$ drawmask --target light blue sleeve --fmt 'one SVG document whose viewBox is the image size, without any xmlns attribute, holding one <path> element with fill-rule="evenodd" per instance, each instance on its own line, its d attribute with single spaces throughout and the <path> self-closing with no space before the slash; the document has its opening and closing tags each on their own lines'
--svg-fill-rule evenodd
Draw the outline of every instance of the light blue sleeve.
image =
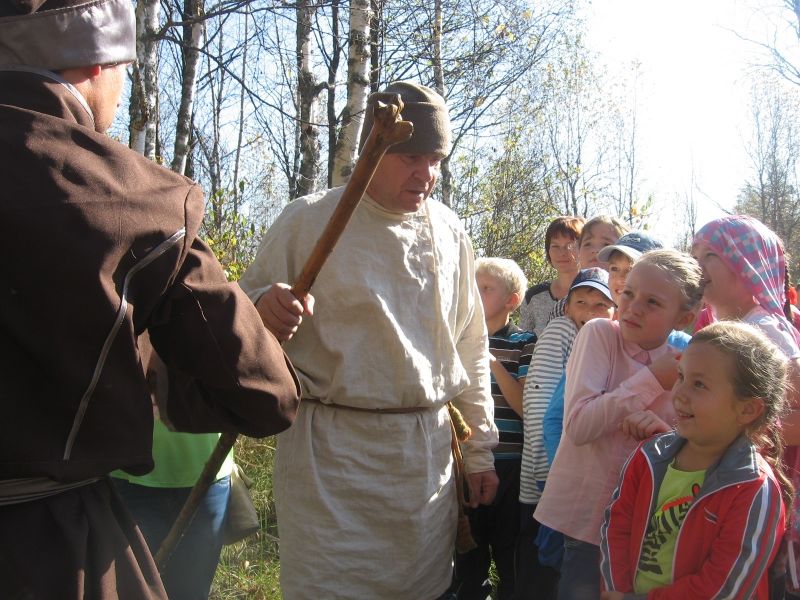
<svg viewBox="0 0 800 600">
<path fill-rule="evenodd" d="M 685 350 L 688 344 L 691 340 L 691 336 L 682 331 L 673 330 L 668 337 L 667 341 L 670 346 L 681 352 Z"/>
<path fill-rule="evenodd" d="M 565 379 L 565 374 L 562 375 L 554 390 L 543 419 L 543 438 L 548 460 L 552 465 L 561 437 L 563 429 L 564 407 Z"/>
</svg>

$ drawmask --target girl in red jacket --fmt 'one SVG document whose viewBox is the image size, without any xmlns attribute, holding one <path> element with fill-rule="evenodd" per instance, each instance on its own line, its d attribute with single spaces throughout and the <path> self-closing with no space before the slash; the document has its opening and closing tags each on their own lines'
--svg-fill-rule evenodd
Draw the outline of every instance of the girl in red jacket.
<svg viewBox="0 0 800 600">
<path fill-rule="evenodd" d="M 673 390 L 673 403 L 677 416 L 676 430 L 645 440 L 629 459 L 606 513 L 601 535 L 603 600 L 656 599 L 705 600 L 723 598 L 766 600 L 769 596 L 767 571 L 777 552 L 784 530 L 785 508 L 791 504 L 793 489 L 780 467 L 782 443 L 775 424 L 784 407 L 787 361 L 783 353 L 752 326 L 734 322 L 719 322 L 697 333 L 681 357 L 678 381 Z"/>
</svg>

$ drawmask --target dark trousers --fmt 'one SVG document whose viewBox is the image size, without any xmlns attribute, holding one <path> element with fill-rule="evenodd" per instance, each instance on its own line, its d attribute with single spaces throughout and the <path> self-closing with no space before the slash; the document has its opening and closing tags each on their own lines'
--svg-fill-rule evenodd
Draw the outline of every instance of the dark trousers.
<svg viewBox="0 0 800 600">
<path fill-rule="evenodd" d="M 500 460 L 495 461 L 495 467 L 499 480 L 498 492 L 492 505 L 480 506 L 476 509 L 468 509 L 468 513 L 473 537 L 478 545 L 476 549 L 464 554 L 457 554 L 455 562 L 455 588 L 458 600 L 487 600 L 492 590 L 488 578 L 491 561 L 494 560 L 498 577 L 498 599 L 504 600 L 512 596 L 515 583 L 515 570 L 514 559 L 519 527 L 519 492 L 520 460 Z"/>
<path fill-rule="evenodd" d="M 599 546 L 564 535 L 564 555 L 562 563 L 562 580 L 558 594 L 558 600 L 572 600 L 586 598 L 594 598 L 599 596 L 601 589 L 600 560 L 600 550 Z"/>
<path fill-rule="evenodd" d="M 558 588 L 559 573 L 553 568 L 540 564 L 538 557 L 538 548 L 535 543 L 539 528 L 539 524 L 532 516 L 537 505 L 520 504 L 519 516 L 520 522 L 515 559 L 516 582 L 513 600 L 555 600 Z"/>
</svg>

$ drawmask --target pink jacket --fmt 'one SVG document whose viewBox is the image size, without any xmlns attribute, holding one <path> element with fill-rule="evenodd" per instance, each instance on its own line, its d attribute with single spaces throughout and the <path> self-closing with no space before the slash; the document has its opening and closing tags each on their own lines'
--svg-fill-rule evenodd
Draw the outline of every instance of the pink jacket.
<svg viewBox="0 0 800 600">
<path fill-rule="evenodd" d="M 625 461 L 637 445 L 636 441 L 620 432 L 619 425 L 626 416 L 639 410 L 650 409 L 670 424 L 676 419 L 669 392 L 663 389 L 646 365 L 673 351 L 666 343 L 650 351 L 622 340 L 618 322 L 597 318 L 589 322 L 578 332 L 567 366 L 566 377 L 564 433 L 535 514 L 538 521 L 569 536 L 595 545 L 599 544 L 604 509 L 610 499 Z"/>
</svg>

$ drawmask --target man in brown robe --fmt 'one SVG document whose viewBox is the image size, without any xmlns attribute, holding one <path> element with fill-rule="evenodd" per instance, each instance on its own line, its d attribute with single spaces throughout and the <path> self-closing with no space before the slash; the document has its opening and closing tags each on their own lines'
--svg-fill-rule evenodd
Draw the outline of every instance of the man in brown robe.
<svg viewBox="0 0 800 600">
<path fill-rule="evenodd" d="M 238 431 L 253 436 L 265 436 L 289 427 L 297 408 L 298 382 L 276 339 L 265 331 L 255 308 L 235 284 L 229 284 L 211 251 L 197 236 L 203 215 L 202 192 L 193 182 L 159 166 L 104 135 L 117 109 L 126 64 L 135 58 L 135 26 L 131 0 L 0 0 L 0 339 L 0 595 L 6 598 L 167 598 L 143 539 L 106 478 L 114 468 L 141 475 L 152 469 L 151 444 L 153 414 L 138 338 L 145 331 L 167 367 L 168 404 L 161 413 L 179 429 L 192 432 Z"/>
</svg>

